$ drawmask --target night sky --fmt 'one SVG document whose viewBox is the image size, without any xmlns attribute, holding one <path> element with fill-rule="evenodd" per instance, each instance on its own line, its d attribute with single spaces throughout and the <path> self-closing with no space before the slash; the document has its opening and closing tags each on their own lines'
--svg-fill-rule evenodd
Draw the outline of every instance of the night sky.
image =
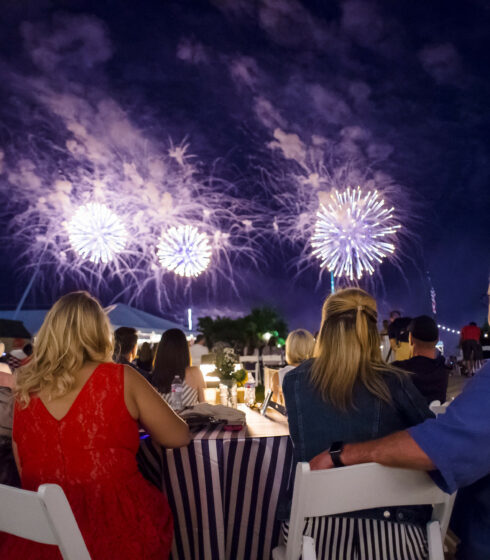
<svg viewBox="0 0 490 560">
<path fill-rule="evenodd" d="M 154 142 L 187 142 L 203 177 L 212 174 L 233 185 L 240 197 L 255 201 L 263 223 L 272 222 L 278 206 L 271 202 L 266 177 L 285 174 L 291 163 L 274 142 L 278 133 L 293 135 L 303 145 L 309 145 L 314 137 L 335 148 L 336 155 L 379 172 L 396 184 L 400 217 L 412 237 L 400 246 L 397 265 L 382 264 L 377 280 L 365 286 L 375 292 L 383 315 L 395 307 L 410 315 L 430 312 L 428 270 L 437 295 L 439 321 L 456 329 L 472 319 L 481 323 L 486 315 L 485 296 L 489 271 L 490 153 L 490 81 L 488 69 L 490 6 L 486 0 L 413 2 L 347 0 L 340 2 L 277 0 L 146 1 L 142 2 L 3 0 L 0 9 L 0 197 L 2 226 L 0 304 L 3 308 L 15 306 L 29 280 L 21 239 L 8 227 L 14 214 L 31 198 L 41 198 L 44 181 L 55 172 L 66 175 L 60 146 L 66 143 L 65 132 L 38 92 L 43 90 L 90 100 L 103 99 L 120 108 L 132 126 Z M 184 308 L 191 302 L 197 313 L 246 313 L 252 304 L 274 304 L 285 316 L 291 327 L 317 328 L 322 300 L 330 289 L 327 275 L 318 283 L 318 266 L 295 277 L 294 260 L 299 246 L 270 239 L 266 226 L 257 243 L 263 244 L 263 258 L 255 268 L 244 259 L 234 266 L 238 294 L 222 278 L 213 292 L 202 279 L 190 290 L 178 290 L 159 310 L 167 316 L 182 317 Z M 67 289 L 86 287 L 81 279 L 67 279 L 62 288 L 55 283 L 53 268 L 42 268 L 44 282 L 36 286 L 27 301 L 27 306 L 48 305 Z M 159 311 L 151 291 L 147 290 L 138 303 L 148 311 Z M 108 304 L 119 287 L 110 285 L 98 295 Z M 32 165 L 18 172 L 27 153 Z"/>
</svg>

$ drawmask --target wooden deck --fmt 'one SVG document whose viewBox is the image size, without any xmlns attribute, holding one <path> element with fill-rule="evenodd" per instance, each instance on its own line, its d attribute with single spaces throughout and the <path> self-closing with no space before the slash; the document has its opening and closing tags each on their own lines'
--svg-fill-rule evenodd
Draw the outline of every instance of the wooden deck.
<svg viewBox="0 0 490 560">
<path fill-rule="evenodd" d="M 454 375 L 449 377 L 449 380 L 447 394 L 447 400 L 453 400 L 456 396 L 460 394 L 464 387 L 467 382 L 468 382 L 469 378 L 464 376 L 458 376 Z"/>
</svg>

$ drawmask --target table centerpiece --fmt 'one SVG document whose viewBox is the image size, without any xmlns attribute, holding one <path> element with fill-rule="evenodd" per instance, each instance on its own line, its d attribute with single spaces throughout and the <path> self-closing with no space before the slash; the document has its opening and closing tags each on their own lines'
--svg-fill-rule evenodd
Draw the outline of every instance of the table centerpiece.
<svg viewBox="0 0 490 560">
<path fill-rule="evenodd" d="M 248 375 L 245 369 L 241 368 L 239 363 L 239 359 L 232 348 L 225 348 L 216 352 L 215 369 L 215 374 L 219 379 L 220 404 L 234 408 L 237 408 L 237 385 L 242 386 L 246 380 Z"/>
</svg>

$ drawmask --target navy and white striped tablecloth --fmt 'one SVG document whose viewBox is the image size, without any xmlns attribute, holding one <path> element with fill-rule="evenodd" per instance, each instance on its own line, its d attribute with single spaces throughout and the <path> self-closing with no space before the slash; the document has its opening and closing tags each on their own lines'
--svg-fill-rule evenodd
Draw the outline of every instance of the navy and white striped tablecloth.
<svg viewBox="0 0 490 560">
<path fill-rule="evenodd" d="M 175 532 L 172 553 L 172 560 L 270 560 L 272 548 L 277 545 L 281 524 L 275 520 L 279 495 L 286 492 L 292 472 L 293 457 L 292 446 L 289 436 L 261 437 L 246 437 L 244 432 L 228 432 L 218 428 L 210 428 L 196 432 L 190 445 L 185 448 L 168 450 L 153 446 L 150 438 L 142 439 L 138 459 L 140 469 L 146 477 L 165 492 L 174 515 Z"/>
</svg>

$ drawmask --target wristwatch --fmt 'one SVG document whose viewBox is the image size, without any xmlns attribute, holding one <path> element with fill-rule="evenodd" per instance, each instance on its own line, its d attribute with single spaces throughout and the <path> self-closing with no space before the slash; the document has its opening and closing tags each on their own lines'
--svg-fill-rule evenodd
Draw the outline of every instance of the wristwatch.
<svg viewBox="0 0 490 560">
<path fill-rule="evenodd" d="M 329 453 L 331 458 L 334 465 L 334 467 L 340 467 L 345 466 L 340 457 L 344 447 L 344 443 L 340 441 L 336 441 L 338 442 L 333 442 L 329 449 Z"/>
</svg>

